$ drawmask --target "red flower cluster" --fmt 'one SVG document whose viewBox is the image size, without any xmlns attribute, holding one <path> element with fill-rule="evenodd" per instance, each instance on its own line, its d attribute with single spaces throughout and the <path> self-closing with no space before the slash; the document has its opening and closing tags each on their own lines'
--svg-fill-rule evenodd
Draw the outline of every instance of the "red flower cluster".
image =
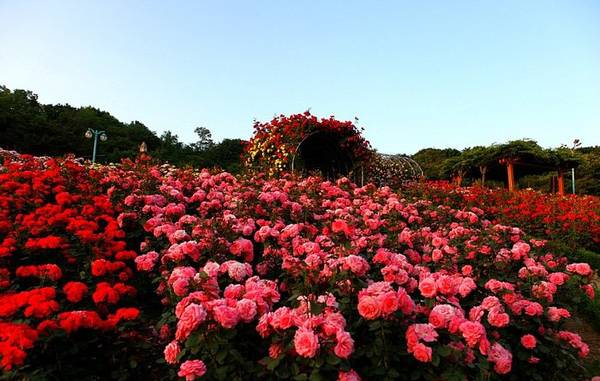
<svg viewBox="0 0 600 381">
<path fill-rule="evenodd" d="M 550 194 L 528 189 L 510 192 L 504 189 L 493 189 L 479 186 L 465 187 L 459 187 L 447 182 L 429 182 L 425 183 L 413 183 L 406 191 L 419 199 L 430 199 L 437 203 L 442 203 L 456 208 L 473 207 L 485 210 L 486 216 L 494 223 L 526 227 L 529 234 L 542 238 L 570 243 L 576 242 L 578 246 L 600 251 L 600 198 L 596 196 L 576 195 L 567 195 L 563 196 Z"/>
<path fill-rule="evenodd" d="M 137 318 L 139 311 L 135 309 L 111 307 L 125 296 L 135 296 L 135 289 L 126 283 L 133 274 L 131 265 L 137 253 L 127 250 L 123 232 L 119 227 L 116 219 L 117 213 L 108 198 L 97 185 L 100 174 L 69 159 L 61 161 L 15 155 L 4 159 L 0 174 L 0 287 L 0 347 L 1 367 L 7 371 L 23 363 L 27 350 L 32 348 L 36 341 L 58 330 L 70 332 L 83 328 L 96 329 L 114 329 L 119 322 Z M 90 296 L 88 290 L 95 291 Z"/>
</svg>

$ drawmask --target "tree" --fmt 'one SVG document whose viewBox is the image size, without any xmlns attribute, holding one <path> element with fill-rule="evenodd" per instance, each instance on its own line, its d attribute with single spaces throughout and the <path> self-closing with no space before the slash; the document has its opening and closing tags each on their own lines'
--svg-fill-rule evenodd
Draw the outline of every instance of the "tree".
<svg viewBox="0 0 600 381">
<path fill-rule="evenodd" d="M 468 172 L 471 168 L 471 164 L 465 155 L 460 155 L 456 156 L 453 156 L 445 160 L 442 165 L 442 171 L 447 179 L 449 177 L 458 179 L 457 183 L 460 185 L 462 181 L 465 177 Z"/>
<path fill-rule="evenodd" d="M 446 159 L 460 155 L 460 151 L 455 149 L 447 148 L 449 149 L 425 148 L 414 154 L 411 158 L 417 162 L 422 168 L 426 178 L 435 179 L 442 179 L 447 178 L 446 174 L 444 171 L 443 164 Z"/>
<path fill-rule="evenodd" d="M 197 127 L 194 131 L 198 136 L 198 141 L 192 144 L 193 149 L 196 151 L 205 151 L 215 145 L 214 144 L 211 132 L 208 128 L 204 127 Z"/>
<path fill-rule="evenodd" d="M 485 185 L 486 175 L 488 171 L 489 166 L 497 160 L 497 145 L 493 145 L 488 147 L 478 146 L 464 150 L 461 155 L 466 166 L 472 167 L 478 169 L 481 177 L 481 186 Z"/>
</svg>

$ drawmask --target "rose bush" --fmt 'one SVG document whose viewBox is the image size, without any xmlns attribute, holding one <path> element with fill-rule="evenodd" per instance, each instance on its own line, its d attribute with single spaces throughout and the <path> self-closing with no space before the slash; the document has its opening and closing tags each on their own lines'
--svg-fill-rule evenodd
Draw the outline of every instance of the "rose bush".
<svg viewBox="0 0 600 381">
<path fill-rule="evenodd" d="M 562 196 L 554 194 L 549 194 L 529 189 L 510 192 L 505 189 L 494 189 L 478 186 L 460 187 L 447 182 L 437 181 L 435 182 L 414 183 L 404 189 L 406 194 L 419 199 L 426 198 L 442 204 L 457 208 L 468 207 L 477 207 L 485 210 L 486 216 L 494 223 L 500 223 L 508 225 L 526 227 L 529 234 L 562 244 L 572 250 L 579 248 L 587 248 L 600 253 L 600 198 L 595 196 L 569 194 Z"/>
<path fill-rule="evenodd" d="M 32 352 L 39 357 L 36 361 L 49 360 L 35 374 L 61 366 L 61 355 L 65 355 L 65 362 L 71 361 L 68 356 L 83 356 L 83 352 L 93 352 L 96 346 L 119 342 L 125 346 L 137 344 L 137 332 L 130 329 L 140 317 L 139 302 L 134 270 L 137 253 L 129 246 L 124 232 L 119 226 L 117 212 L 100 185 L 101 174 L 71 159 L 61 160 L 3 153 L 4 161 L 0 171 L 0 332 L 0 366 L 5 373 L 26 365 L 27 352 Z M 44 350 L 57 351 L 56 356 L 46 357 Z M 66 370 L 62 377 L 73 376 Z M 107 338 L 104 343 L 98 336 Z"/>
<path fill-rule="evenodd" d="M 577 380 L 584 377 L 581 362 L 590 350 L 578 334 L 564 329 L 574 298 L 594 296 L 590 281 L 595 273 L 585 263 L 569 263 L 562 253 L 551 253 L 544 240 L 532 238 L 519 228 L 491 222 L 480 208 L 450 206 L 422 199 L 408 199 L 386 187 L 358 186 L 343 178 L 334 183 L 315 178 L 236 178 L 228 174 L 135 163 L 89 168 L 70 160 L 50 161 L 20 156 L 17 161 L 6 161 L 2 168 L 3 203 L 10 206 L 2 230 L 2 309 L 17 293 L 28 302 L 0 319 L 12 329 L 2 329 L 0 348 L 19 348 L 1 353 L 2 360 L 18 372 L 43 335 L 70 329 L 60 318 L 83 302 L 89 314 L 98 314 L 97 327 L 84 317 L 72 324 L 108 331 L 130 323 L 118 313 L 119 308 L 140 308 L 142 325 L 125 330 L 161 343 L 162 361 L 172 367 L 174 375 L 188 379 L 276 379 L 313 380 L 404 379 L 408 380 L 535 379 Z M 59 212 L 71 208 L 79 229 L 46 221 L 59 213 L 39 211 L 28 219 L 24 217 L 49 204 Z M 24 184 L 37 183 L 42 177 L 53 191 L 39 196 L 36 204 L 17 196 Z M 63 207 L 56 197 L 67 183 L 71 199 Z M 144 311 L 157 308 L 153 301 L 161 302 L 159 318 Z M 135 291 L 155 297 L 134 297 Z M 141 327 L 154 325 L 155 333 Z"/>
</svg>

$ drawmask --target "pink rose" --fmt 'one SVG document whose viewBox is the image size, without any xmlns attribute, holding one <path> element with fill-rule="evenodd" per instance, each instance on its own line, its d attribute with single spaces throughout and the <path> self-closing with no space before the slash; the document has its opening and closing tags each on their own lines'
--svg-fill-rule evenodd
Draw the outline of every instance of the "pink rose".
<svg viewBox="0 0 600 381">
<path fill-rule="evenodd" d="M 379 303 L 376 299 L 370 296 L 366 296 L 359 299 L 358 310 L 360 315 L 367 320 L 372 320 L 377 318 L 381 315 L 381 311 Z"/>
<path fill-rule="evenodd" d="M 474 347 L 478 344 L 481 339 L 485 334 L 485 328 L 481 324 L 477 322 L 466 321 L 461 324 L 459 328 L 469 347 Z"/>
<path fill-rule="evenodd" d="M 144 255 L 137 256 L 134 261 L 135 261 L 136 265 L 138 271 L 151 271 L 154 267 L 159 256 L 158 252 L 152 251 Z"/>
<path fill-rule="evenodd" d="M 343 359 L 347 358 L 351 355 L 354 350 L 354 341 L 349 333 L 345 331 L 339 331 L 336 335 L 336 344 L 334 350 L 335 355 Z"/>
<path fill-rule="evenodd" d="M 302 357 L 311 358 L 315 356 L 317 351 L 319 348 L 319 342 L 317 337 L 312 330 L 306 328 L 300 327 L 296 332 L 294 338 L 294 347 L 297 353 Z"/>
<path fill-rule="evenodd" d="M 582 285 L 581 288 L 586 294 L 587 296 L 590 300 L 594 300 L 595 298 L 595 291 L 591 284 L 585 284 L 587 285 Z"/>
<path fill-rule="evenodd" d="M 207 315 L 205 309 L 200 305 L 192 303 L 186 307 L 181 315 L 177 324 L 176 337 L 177 341 L 182 341 L 186 339 L 199 325 L 203 323 Z"/>
<path fill-rule="evenodd" d="M 394 312 L 398 309 L 398 298 L 396 292 L 390 291 L 382 295 L 381 295 L 379 299 L 381 303 L 381 310 L 384 315 L 388 315 Z"/>
<path fill-rule="evenodd" d="M 284 330 L 290 328 L 293 324 L 294 320 L 294 316 L 291 310 L 287 307 L 282 307 L 273 312 L 270 323 L 273 328 L 278 329 Z"/>
<path fill-rule="evenodd" d="M 270 358 L 275 359 L 279 357 L 283 351 L 284 350 L 283 346 L 279 343 L 272 343 L 269 348 L 269 356 Z"/>
<path fill-rule="evenodd" d="M 574 263 L 566 266 L 566 270 L 570 272 L 578 274 L 583 276 L 587 276 L 591 274 L 592 272 L 590 265 L 586 263 Z"/>
<path fill-rule="evenodd" d="M 234 327 L 238 324 L 240 317 L 236 309 L 225 305 L 216 306 L 213 310 L 213 314 L 216 321 L 223 327 L 229 329 Z"/>
<path fill-rule="evenodd" d="M 253 258 L 254 251 L 252 241 L 245 238 L 239 238 L 233 242 L 230 247 L 230 251 L 233 255 L 238 256 L 244 256 L 244 260 L 247 262 L 252 262 Z"/>
<path fill-rule="evenodd" d="M 495 343 L 491 346 L 488 357 L 489 361 L 494 363 L 494 370 L 499 374 L 506 374 L 511 371 L 512 363 L 512 354 L 498 343 Z"/>
<path fill-rule="evenodd" d="M 433 308 L 429 316 L 429 322 L 436 328 L 446 328 L 451 319 L 455 316 L 455 312 L 454 308 L 450 305 L 446 304 L 441 304 L 443 305 L 438 305 Z"/>
<path fill-rule="evenodd" d="M 361 380 L 360 376 L 352 369 L 347 372 L 341 371 L 339 371 L 339 372 L 337 381 L 361 381 Z"/>
<path fill-rule="evenodd" d="M 420 282 L 418 287 L 422 295 L 427 298 L 430 298 L 435 296 L 437 292 L 437 289 L 435 280 L 431 277 L 427 277 Z"/>
<path fill-rule="evenodd" d="M 203 376 L 206 372 L 206 367 L 202 360 L 188 360 L 181 364 L 178 374 L 179 377 L 185 377 L 186 381 L 194 381 L 198 377 Z"/>
<path fill-rule="evenodd" d="M 530 334 L 525 334 L 527 335 L 522 336 L 520 340 L 522 346 L 528 349 L 533 349 L 537 346 L 537 342 L 534 336 Z"/>
<path fill-rule="evenodd" d="M 566 280 L 568 280 L 568 275 L 565 274 L 561 272 L 555 272 L 557 273 L 552 273 L 548 276 L 548 280 L 552 283 L 558 286 L 559 286 L 563 285 Z"/>
<path fill-rule="evenodd" d="M 421 343 L 417 343 L 412 349 L 413 355 L 418 361 L 423 362 L 430 362 L 432 359 L 432 349 L 429 347 Z"/>
<path fill-rule="evenodd" d="M 180 353 L 180 348 L 177 342 L 178 341 L 173 341 L 167 345 L 164 350 L 164 355 L 165 361 L 169 364 L 175 364 L 177 361 L 177 357 Z"/>
<path fill-rule="evenodd" d="M 498 309 L 494 309 L 488 313 L 488 321 L 492 326 L 500 328 L 508 325 L 510 320 L 509 315 L 503 312 L 498 312 Z"/>
<path fill-rule="evenodd" d="M 257 313 L 257 308 L 256 304 L 253 300 L 247 299 L 243 299 L 236 302 L 236 309 L 239 315 L 240 319 L 245 322 L 249 322 L 254 319 Z"/>
</svg>

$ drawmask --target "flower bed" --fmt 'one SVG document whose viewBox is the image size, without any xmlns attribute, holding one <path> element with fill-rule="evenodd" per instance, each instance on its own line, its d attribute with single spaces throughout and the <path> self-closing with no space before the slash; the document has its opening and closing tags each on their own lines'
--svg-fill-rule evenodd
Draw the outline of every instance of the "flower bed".
<svg viewBox="0 0 600 381">
<path fill-rule="evenodd" d="M 558 253 L 550 253 L 543 241 L 530 238 L 523 230 L 485 220 L 482 209 L 445 206 L 425 200 L 409 201 L 388 188 L 357 187 L 344 178 L 335 183 L 314 178 L 248 179 L 140 163 L 90 169 L 69 159 L 57 161 L 20 156 L 6 162 L 0 170 L 0 201 L 2 205 L 0 263 L 2 275 L 0 353 L 3 371 L 23 376 L 37 367 L 25 357 L 46 337 L 80 329 L 118 332 L 122 335 L 143 335 L 152 342 L 162 341 L 163 359 L 181 378 L 330 380 L 387 379 L 462 380 L 469 379 L 582 379 L 581 360 L 590 350 L 577 334 L 563 329 L 573 298 L 592 296 L 592 269 L 585 263 L 570 263 Z M 155 318 L 145 312 L 159 300 L 162 314 Z M 136 291 L 155 294 L 155 298 L 135 297 Z M 155 333 L 140 330 L 144 326 L 155 326 Z"/>
<path fill-rule="evenodd" d="M 485 210 L 486 216 L 494 223 L 501 223 L 510 225 L 526 227 L 529 234 L 556 242 L 564 243 L 572 250 L 579 248 L 585 248 L 600 252 L 600 198 L 595 196 L 577 195 L 567 195 L 563 196 L 550 194 L 528 189 L 509 193 L 506 189 L 492 189 L 479 186 L 465 187 L 459 187 L 446 182 L 413 183 L 405 192 L 419 199 L 429 199 L 436 203 L 441 203 L 455 207 L 479 207 Z"/>
</svg>

